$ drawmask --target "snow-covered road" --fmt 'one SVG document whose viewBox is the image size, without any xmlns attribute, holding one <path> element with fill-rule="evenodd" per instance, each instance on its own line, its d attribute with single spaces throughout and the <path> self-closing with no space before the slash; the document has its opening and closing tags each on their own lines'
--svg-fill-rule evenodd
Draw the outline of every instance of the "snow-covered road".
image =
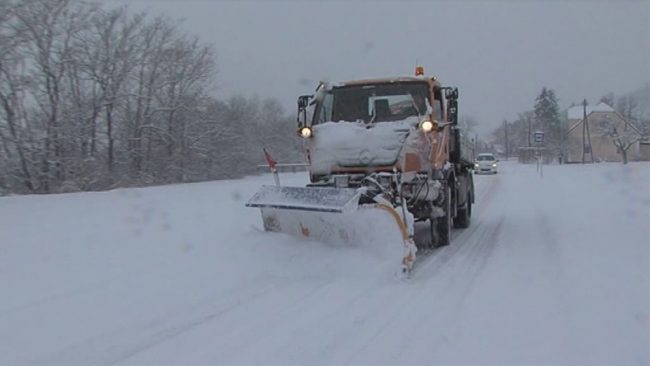
<svg viewBox="0 0 650 366">
<path fill-rule="evenodd" d="M 505 162 L 497 176 L 475 176 L 477 198 L 471 228 L 453 231 L 453 244 L 421 259 L 410 280 L 395 277 L 396 261 L 356 248 L 339 248 L 261 231 L 259 212 L 243 207 L 245 200 L 262 184 L 272 183 L 269 176 L 227 181 L 94 193 L 0 198 L 0 365 L 156 365 L 275 364 L 324 365 L 391 364 L 522 365 L 526 364 L 643 365 L 650 364 L 650 163 L 546 166 L 541 178 L 534 166 Z M 283 175 L 284 184 L 304 185 L 305 174 Z"/>
</svg>

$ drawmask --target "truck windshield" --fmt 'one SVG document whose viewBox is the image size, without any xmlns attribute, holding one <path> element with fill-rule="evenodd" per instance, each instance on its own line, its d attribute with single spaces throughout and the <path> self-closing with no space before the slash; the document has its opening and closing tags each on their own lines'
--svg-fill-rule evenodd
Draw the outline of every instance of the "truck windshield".
<svg viewBox="0 0 650 366">
<path fill-rule="evenodd" d="M 409 83 L 375 84 L 334 87 L 326 93 L 317 107 L 314 120 L 314 124 L 330 121 L 345 121 L 382 122 L 402 120 L 410 116 L 421 116 L 427 113 L 428 105 L 426 101 L 428 97 L 428 83 L 411 82 Z"/>
</svg>

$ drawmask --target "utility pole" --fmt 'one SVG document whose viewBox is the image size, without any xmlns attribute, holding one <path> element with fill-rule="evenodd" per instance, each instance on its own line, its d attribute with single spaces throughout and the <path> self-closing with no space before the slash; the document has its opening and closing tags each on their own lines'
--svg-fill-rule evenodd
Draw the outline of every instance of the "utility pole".
<svg viewBox="0 0 650 366">
<path fill-rule="evenodd" d="M 530 143 L 530 134 L 531 136 L 533 134 L 533 130 L 531 125 L 532 119 L 528 113 L 526 113 L 526 122 L 528 122 L 528 147 L 534 146 Z"/>
<path fill-rule="evenodd" d="M 592 164 L 593 162 L 593 155 L 590 134 L 588 120 L 587 111 L 586 113 L 587 102 L 585 98 L 583 101 L 583 121 L 582 142 L 583 142 L 582 161 L 583 165 L 586 161 L 586 156 L 588 153 Z"/>
<path fill-rule="evenodd" d="M 506 160 L 508 160 L 509 154 L 508 132 L 508 125 L 507 120 L 504 120 L 504 124 L 505 142 L 505 155 Z"/>
</svg>

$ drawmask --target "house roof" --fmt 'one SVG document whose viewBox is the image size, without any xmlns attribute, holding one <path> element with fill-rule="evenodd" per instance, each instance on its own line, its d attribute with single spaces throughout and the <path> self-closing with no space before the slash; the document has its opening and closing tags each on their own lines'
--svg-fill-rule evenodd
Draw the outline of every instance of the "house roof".
<svg viewBox="0 0 650 366">
<path fill-rule="evenodd" d="M 592 115 L 596 116 L 601 115 L 610 115 L 614 116 L 622 122 L 627 126 L 633 129 L 636 133 L 641 134 L 640 129 L 631 122 L 626 121 L 624 117 L 610 107 L 610 110 L 604 111 L 597 111 L 587 112 L 588 117 Z M 584 123 L 584 119 L 581 118 L 578 120 L 569 121 L 573 123 L 567 131 L 567 134 L 574 130 L 576 128 Z M 599 103 L 604 105 L 609 107 L 607 104 Z"/>
<path fill-rule="evenodd" d="M 594 112 L 612 112 L 615 110 L 610 106 L 602 101 L 596 105 L 588 105 L 586 108 L 586 114 L 588 115 Z M 584 107 L 580 105 L 581 106 L 575 106 L 568 109 L 568 120 L 582 120 L 584 116 Z"/>
</svg>

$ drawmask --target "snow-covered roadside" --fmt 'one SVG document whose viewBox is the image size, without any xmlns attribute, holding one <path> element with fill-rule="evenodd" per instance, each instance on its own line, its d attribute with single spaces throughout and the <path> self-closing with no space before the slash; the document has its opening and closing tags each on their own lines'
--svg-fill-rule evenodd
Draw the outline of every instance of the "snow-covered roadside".
<svg viewBox="0 0 650 366">
<path fill-rule="evenodd" d="M 259 185 L 273 182 L 269 175 L 239 180 L 94 193 L 0 198 L 0 365 L 41 364 L 84 365 L 129 364 L 351 364 L 366 363 L 433 364 L 648 364 L 650 285 L 649 267 L 650 167 L 648 163 L 547 166 L 541 179 L 533 166 L 505 162 L 497 176 L 475 176 L 478 195 L 472 228 L 453 231 L 454 243 L 425 259 L 410 281 L 394 279 L 390 261 L 365 254 L 360 248 L 339 248 L 262 232 L 258 210 L 242 207 Z M 284 184 L 304 185 L 306 174 L 282 176 Z"/>
<path fill-rule="evenodd" d="M 257 211 L 244 208 L 244 202 L 268 177 L 254 177 L 241 181 L 229 181 L 88 193 L 42 196 L 9 197 L 0 199 L 0 232 L 2 236 L 0 251 L 0 349 L 0 364 L 14 364 L 34 361 L 100 335 L 136 326 L 155 328 L 156 319 L 164 323 L 165 314 L 178 313 L 208 297 L 218 299 L 262 275 L 268 265 L 254 254 L 251 236 L 262 239 L 254 227 L 259 219 Z M 87 353 L 102 356 L 99 350 L 70 351 L 79 357 Z M 282 178 L 304 183 L 305 174 Z M 97 347 L 116 348 L 120 345 L 101 344 Z M 135 337 L 139 332 L 131 330 Z"/>
<path fill-rule="evenodd" d="M 626 165 L 614 164 L 545 166 L 541 178 L 534 166 L 507 164 L 499 181 L 500 188 L 495 194 L 490 211 L 500 228 L 496 247 L 475 286 L 464 302 L 458 339 L 442 348 L 436 359 L 464 364 L 485 364 L 486 359 L 498 364 L 546 364 L 635 365 L 648 364 L 650 357 L 650 166 L 645 162 Z M 482 177 L 478 179 L 493 179 L 497 177 Z"/>
</svg>

